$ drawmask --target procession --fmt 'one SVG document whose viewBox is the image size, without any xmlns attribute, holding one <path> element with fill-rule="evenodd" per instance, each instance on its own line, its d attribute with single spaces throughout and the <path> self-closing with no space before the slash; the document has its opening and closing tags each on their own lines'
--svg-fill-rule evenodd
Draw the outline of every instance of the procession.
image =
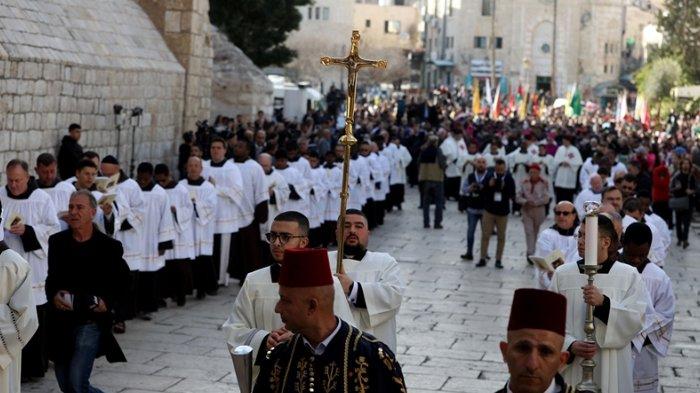
<svg viewBox="0 0 700 393">
<path fill-rule="evenodd" d="M 342 53 L 334 49 L 313 59 L 320 72 L 342 78 L 317 97 L 305 83 L 284 85 L 287 92 L 265 104 L 231 104 L 232 100 L 281 89 L 256 66 L 261 55 L 237 40 L 220 17 L 231 9 L 216 2 L 146 5 L 130 4 L 110 15 L 97 3 L 79 17 L 89 19 L 97 14 L 134 25 L 111 33 L 130 37 L 115 44 L 125 70 L 114 74 L 92 54 L 81 63 L 69 57 L 54 77 L 49 62 L 38 67 L 44 88 L 29 80 L 33 61 L 0 35 L 0 116 L 0 127 L 10 146 L 1 155 L 4 186 L 0 191 L 0 340 L 0 393 L 37 392 L 404 392 L 621 393 L 682 392 L 698 390 L 696 297 L 700 163 L 700 108 L 694 88 L 680 85 L 694 79 L 689 68 L 656 99 L 646 85 L 663 71 L 638 74 L 636 91 L 620 90 L 616 104 L 576 81 L 564 90 L 555 79 L 507 78 L 493 57 L 486 74 L 474 69 L 460 82 L 443 73 L 447 63 L 427 62 L 416 85 L 371 83 L 371 79 L 398 72 L 389 51 L 371 52 L 372 34 L 355 28 L 343 35 Z M 54 91 L 59 113 L 35 122 L 23 108 L 21 90 L 31 90 L 29 107 L 48 107 Z M 329 17 L 323 4 L 290 6 L 303 20 L 296 30 Z M 0 0 L 0 20 L 12 31 L 45 19 L 3 19 L 3 10 L 29 16 L 29 4 L 11 7 Z M 108 53 L 98 37 L 75 33 L 69 34 L 95 46 L 86 53 Z M 243 56 L 248 73 L 231 72 L 231 56 Z M 418 15 L 418 3 L 398 1 L 376 7 L 409 7 Z M 71 51 L 49 43 L 45 53 L 63 56 Z M 144 94 L 145 100 L 124 98 L 128 89 Z M 482 15 L 495 17 L 495 3 L 482 7 Z M 71 91 L 81 97 L 103 90 L 93 98 L 68 99 Z M 402 27 L 387 20 L 385 34 Z M 79 69 L 89 63 L 101 71 Z M 42 27 L 40 34 L 61 36 Z M 58 0 L 58 9 L 73 9 Z"/>
</svg>

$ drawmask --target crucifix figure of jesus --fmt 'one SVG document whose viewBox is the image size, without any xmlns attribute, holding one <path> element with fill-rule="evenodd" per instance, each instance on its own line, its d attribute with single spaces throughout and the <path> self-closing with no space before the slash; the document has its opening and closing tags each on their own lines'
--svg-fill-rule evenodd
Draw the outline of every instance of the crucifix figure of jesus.
<svg viewBox="0 0 700 393">
<path fill-rule="evenodd" d="M 326 66 L 331 65 L 338 65 L 345 66 L 348 72 L 348 89 L 345 119 L 344 135 L 340 138 L 339 143 L 344 146 L 343 173 L 342 189 L 340 195 L 341 201 L 339 218 L 337 223 L 338 227 L 338 258 L 336 268 L 336 272 L 343 273 L 342 264 L 344 246 L 345 218 L 345 212 L 347 207 L 350 149 L 357 141 L 353 135 L 354 129 L 354 114 L 356 95 L 356 88 L 357 74 L 360 69 L 366 67 L 385 69 L 388 64 L 386 60 L 369 60 L 361 58 L 359 54 L 359 50 L 360 34 L 358 30 L 353 30 L 351 40 L 350 53 L 344 58 L 334 58 L 326 56 L 321 58 L 321 63 Z"/>
</svg>

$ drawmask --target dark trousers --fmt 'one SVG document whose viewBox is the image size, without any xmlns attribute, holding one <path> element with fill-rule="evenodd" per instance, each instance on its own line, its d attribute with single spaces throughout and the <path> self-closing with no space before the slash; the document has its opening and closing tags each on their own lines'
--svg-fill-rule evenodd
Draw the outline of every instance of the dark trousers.
<svg viewBox="0 0 700 393">
<path fill-rule="evenodd" d="M 688 238 L 690 225 L 692 218 L 692 212 L 691 208 L 686 210 L 675 210 L 676 231 L 677 235 L 677 239 L 680 241 L 687 242 Z"/>
<path fill-rule="evenodd" d="M 251 224 L 243 228 L 239 228 L 238 232 L 231 235 L 231 246 L 229 256 L 229 261 L 228 272 L 231 277 L 241 280 L 249 273 L 263 267 L 258 241 L 261 237 L 260 232 L 260 225 L 255 219 Z"/>
<path fill-rule="evenodd" d="M 164 297 L 169 297 L 177 301 L 184 301 L 187 294 L 191 294 L 193 289 L 193 280 L 192 265 L 193 261 L 189 259 L 178 259 L 174 260 L 167 260 L 165 268 L 163 269 L 165 281 L 161 281 L 161 289 Z"/>
<path fill-rule="evenodd" d="M 669 207 L 668 201 L 657 201 L 652 203 L 653 212 L 659 215 L 667 224 L 670 228 L 673 224 L 673 215 L 672 211 Z"/>
<path fill-rule="evenodd" d="M 309 231 L 309 246 L 310 248 L 314 248 L 321 247 L 322 245 L 322 227 L 320 226 L 315 228 L 311 228 Z"/>
<path fill-rule="evenodd" d="M 405 192 L 405 184 L 395 184 L 390 186 L 390 192 L 388 197 L 387 202 L 386 210 L 390 212 L 395 206 L 398 210 L 402 210 L 402 203 L 404 202 Z"/>
<path fill-rule="evenodd" d="M 573 203 L 574 199 L 575 189 L 564 188 L 560 187 L 554 187 L 556 202 L 558 203 L 562 201 L 568 201 Z"/>
<path fill-rule="evenodd" d="M 48 303 L 36 307 L 39 326 L 36 332 L 22 350 L 22 354 L 21 363 L 22 363 L 21 372 L 22 378 L 39 378 L 43 377 L 48 368 L 48 331 L 46 325 Z"/>
<path fill-rule="evenodd" d="M 150 272 L 139 272 L 138 277 L 139 275 L 137 287 L 138 311 L 142 313 L 151 313 L 157 311 L 158 307 L 159 290 L 158 275 L 159 277 L 158 271 L 154 271 Z"/>
<path fill-rule="evenodd" d="M 445 177 L 444 184 L 444 194 L 446 200 L 455 199 L 453 200 L 458 200 L 459 196 L 459 189 L 461 177 L 457 176 L 455 177 Z"/>
<path fill-rule="evenodd" d="M 376 220 L 377 225 L 384 225 L 385 209 L 386 201 L 382 200 L 375 200 L 374 203 L 374 212 Z"/>
<path fill-rule="evenodd" d="M 123 322 L 126 320 L 132 319 L 136 314 L 137 310 L 137 292 L 139 275 L 139 271 L 130 271 L 130 281 L 128 290 L 124 292 L 124 296 L 122 299 L 118 299 L 115 305 L 115 322 Z"/>
<path fill-rule="evenodd" d="M 197 290 L 198 294 L 202 294 L 208 291 L 212 291 L 218 288 L 217 277 L 218 277 L 215 273 L 214 265 L 212 256 L 201 255 L 196 257 L 192 265 L 194 288 Z"/>
<path fill-rule="evenodd" d="M 445 200 L 443 183 L 434 181 L 425 181 L 423 184 L 422 200 L 423 218 L 424 226 L 430 226 L 430 207 L 431 203 L 435 203 L 435 214 L 434 225 L 436 226 L 441 225 Z"/>
<path fill-rule="evenodd" d="M 321 225 L 322 243 L 322 247 L 327 247 L 331 245 L 337 245 L 336 232 L 337 225 L 337 221 L 326 221 Z"/>
<path fill-rule="evenodd" d="M 90 385 L 89 379 L 92 371 L 95 359 L 100 349 L 100 343 L 101 333 L 97 324 L 91 323 L 76 326 L 74 330 L 74 344 L 73 353 L 69 361 L 65 362 L 59 361 L 55 363 L 55 373 L 58 384 L 62 392 L 83 393 L 102 393 L 102 391 Z"/>
<path fill-rule="evenodd" d="M 369 229 L 371 230 L 375 228 L 376 228 L 377 224 L 376 218 L 374 210 L 374 200 L 372 199 L 368 199 L 364 206 L 363 204 L 362 210 L 363 214 L 367 217 L 368 225 Z"/>
</svg>

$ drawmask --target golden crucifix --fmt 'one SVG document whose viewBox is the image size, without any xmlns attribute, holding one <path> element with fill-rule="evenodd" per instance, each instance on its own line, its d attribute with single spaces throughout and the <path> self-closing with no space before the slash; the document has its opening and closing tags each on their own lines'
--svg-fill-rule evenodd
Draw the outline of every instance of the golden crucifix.
<svg viewBox="0 0 700 393">
<path fill-rule="evenodd" d="M 354 130 L 354 112 L 356 96 L 356 88 L 357 74 L 360 69 L 366 67 L 371 67 L 383 69 L 387 67 L 387 60 L 369 60 L 361 58 L 358 53 L 359 49 L 360 35 L 359 31 L 353 29 L 351 40 L 351 46 L 349 55 L 344 58 L 333 58 L 325 56 L 321 58 L 321 63 L 326 66 L 331 65 L 340 65 L 345 66 L 348 72 L 348 88 L 345 121 L 344 135 L 340 138 L 339 143 L 344 146 L 343 169 L 342 189 L 340 195 L 341 202 L 339 218 L 337 223 L 338 227 L 337 235 L 338 249 L 336 272 L 343 273 L 343 267 L 345 220 L 348 196 L 348 191 L 350 152 L 351 148 L 357 141 L 353 134 Z"/>
</svg>

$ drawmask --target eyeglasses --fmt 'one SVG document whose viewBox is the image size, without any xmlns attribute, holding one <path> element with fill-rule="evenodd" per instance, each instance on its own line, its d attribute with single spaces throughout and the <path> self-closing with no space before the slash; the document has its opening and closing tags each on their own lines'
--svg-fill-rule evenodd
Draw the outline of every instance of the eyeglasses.
<svg viewBox="0 0 700 393">
<path fill-rule="evenodd" d="M 567 216 L 573 214 L 573 212 L 571 211 L 554 211 L 554 214 L 557 216 Z"/>
<path fill-rule="evenodd" d="M 303 235 L 293 235 L 289 233 L 283 232 L 269 232 L 264 235 L 269 243 L 274 243 L 279 240 L 280 243 L 284 245 L 294 238 L 303 238 L 307 236 Z"/>
</svg>

